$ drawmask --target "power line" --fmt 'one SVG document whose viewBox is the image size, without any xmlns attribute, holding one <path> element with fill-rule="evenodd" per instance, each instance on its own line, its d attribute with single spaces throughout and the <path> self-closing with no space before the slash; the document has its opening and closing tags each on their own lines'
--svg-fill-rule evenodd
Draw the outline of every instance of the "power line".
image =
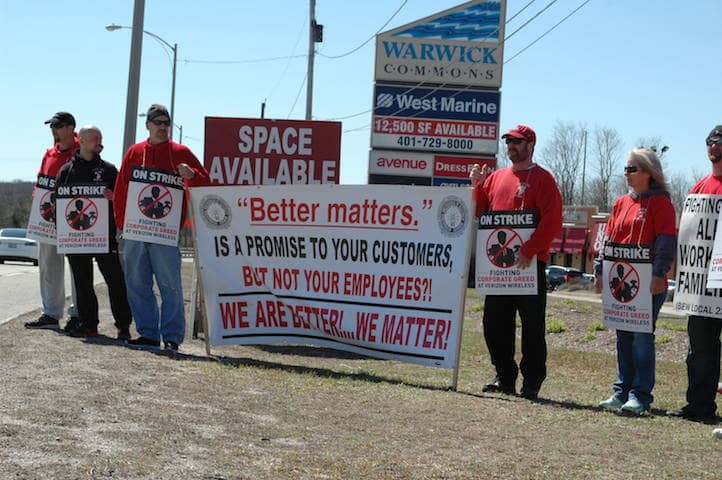
<svg viewBox="0 0 722 480">
<path fill-rule="evenodd" d="M 259 63 L 293 59 L 298 58 L 306 58 L 308 54 L 301 54 L 297 55 L 273 57 L 270 57 L 254 59 L 236 60 L 213 60 L 191 59 L 183 59 L 182 61 L 185 63 L 214 64 L 238 64 Z"/>
<path fill-rule="evenodd" d="M 296 97 L 290 110 L 286 118 L 290 118 L 293 111 L 296 105 L 304 86 L 307 80 L 308 75 L 308 71 L 306 73 L 298 91 Z"/>
<path fill-rule="evenodd" d="M 377 36 L 391 21 L 401 10 L 406 4 L 409 0 L 403 0 L 402 4 L 398 8 L 386 22 L 370 37 L 359 46 L 343 54 L 332 56 L 322 54 L 318 53 L 319 56 L 329 59 L 336 59 L 344 57 L 356 52 L 367 44 Z"/>
<path fill-rule="evenodd" d="M 525 27 L 549 8 L 559 0 L 553 0 L 523 24 L 513 32 L 505 37 L 504 42 L 510 38 Z"/>
<path fill-rule="evenodd" d="M 541 39 L 560 25 L 588 3 L 592 0 L 585 0 L 584 2 L 562 19 L 556 24 L 545 32 L 540 36 L 510 58 L 505 61 L 504 64 L 508 63 L 515 58 L 532 46 Z"/>
<path fill-rule="evenodd" d="M 301 30 L 300 30 L 290 56 L 289 57 L 284 69 L 281 74 L 278 80 L 271 90 L 265 99 L 271 98 L 273 94 L 276 90 L 285 76 L 291 63 L 292 57 L 295 53 L 296 49 L 304 31 L 309 16 L 305 16 L 303 21 Z"/>
</svg>

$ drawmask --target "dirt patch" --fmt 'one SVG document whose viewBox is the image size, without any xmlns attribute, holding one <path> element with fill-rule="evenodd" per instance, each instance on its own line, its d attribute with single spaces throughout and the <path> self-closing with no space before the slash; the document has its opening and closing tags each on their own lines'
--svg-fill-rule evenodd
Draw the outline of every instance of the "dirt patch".
<svg viewBox="0 0 722 480">
<path fill-rule="evenodd" d="M 175 357 L 158 351 L 132 349 L 113 340 L 114 333 L 105 294 L 99 288 L 103 338 L 82 341 L 50 331 L 27 331 L 21 324 L 38 314 L 30 314 L 0 327 L 3 374 L 0 384 L 0 479 L 358 479 L 603 478 L 717 478 L 722 468 L 721 442 L 713 440 L 710 426 L 672 420 L 658 414 L 646 419 L 631 419 L 600 412 L 594 405 L 607 395 L 615 367 L 609 346 L 581 353 L 574 342 L 594 315 L 550 302 L 550 315 L 563 317 L 568 329 L 558 337 L 550 334 L 550 375 L 539 402 L 533 403 L 517 397 L 482 394 L 479 387 L 492 373 L 478 328 L 479 308 L 470 309 L 465 327 L 458 392 L 449 391 L 450 371 L 366 358 L 325 349 L 301 347 L 228 347 L 213 350 L 217 357 L 206 359 L 204 343 L 189 338 Z M 677 406 L 683 401 L 685 371 L 682 363 L 660 362 L 660 407 Z M 190 266 L 184 263 L 184 279 L 189 280 Z M 478 299 L 469 298 L 469 306 L 478 306 Z"/>
</svg>

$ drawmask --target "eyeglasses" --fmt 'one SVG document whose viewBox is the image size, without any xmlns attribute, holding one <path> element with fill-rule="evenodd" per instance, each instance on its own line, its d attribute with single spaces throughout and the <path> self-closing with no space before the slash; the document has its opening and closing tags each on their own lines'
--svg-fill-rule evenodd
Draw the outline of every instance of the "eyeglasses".
<svg viewBox="0 0 722 480">
<path fill-rule="evenodd" d="M 722 137 L 718 137 L 716 140 L 711 138 L 707 138 L 706 140 L 706 144 L 707 146 L 718 145 L 722 145 Z"/>
<path fill-rule="evenodd" d="M 525 140 L 520 138 L 507 137 L 505 140 L 505 143 L 508 144 L 513 144 L 517 145 L 523 142 Z"/>
<path fill-rule="evenodd" d="M 51 122 L 50 127 L 54 129 L 59 129 L 64 127 L 68 125 L 69 124 L 61 123 L 52 123 Z"/>
<path fill-rule="evenodd" d="M 638 171 L 640 169 L 636 166 L 625 166 L 624 168 L 624 172 L 627 173 L 634 173 Z"/>
<path fill-rule="evenodd" d="M 165 126 L 169 126 L 171 125 L 171 121 L 169 120 L 151 120 L 151 123 L 155 125 L 156 126 L 160 126 L 164 125 Z"/>
</svg>

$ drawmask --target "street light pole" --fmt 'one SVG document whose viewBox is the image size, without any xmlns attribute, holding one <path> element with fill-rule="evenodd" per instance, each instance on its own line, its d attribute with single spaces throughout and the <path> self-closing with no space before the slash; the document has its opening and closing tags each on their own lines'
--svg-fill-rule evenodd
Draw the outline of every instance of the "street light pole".
<svg viewBox="0 0 722 480">
<path fill-rule="evenodd" d="M 144 17 L 144 0 L 135 0 L 134 8 L 131 47 L 129 64 L 128 87 L 127 93 L 125 125 L 122 157 L 131 145 L 135 143 L 136 135 L 139 86 L 141 57 L 142 51 L 142 36 Z"/>
<path fill-rule="evenodd" d="M 134 18 L 134 26 L 132 27 L 118 25 L 111 23 L 105 27 L 107 31 L 113 31 L 121 29 L 129 29 L 133 30 L 133 37 L 135 39 L 136 31 L 140 31 L 152 37 L 168 48 L 173 52 L 172 71 L 172 82 L 171 93 L 170 116 L 173 121 L 174 116 L 175 93 L 176 77 L 177 57 L 178 47 L 177 43 L 172 45 L 168 42 L 159 36 L 142 28 L 142 19 L 139 27 L 136 27 Z M 136 103 L 133 115 L 135 119 L 135 114 L 138 110 L 137 103 L 137 88 L 136 90 Z M 140 54 L 138 54 L 138 71 L 140 67 Z M 170 135 L 171 139 L 173 135 L 173 129 L 171 129 Z M 142 2 L 145 0 L 136 0 L 136 2 Z M 132 132 L 136 132 L 134 128 Z"/>
</svg>

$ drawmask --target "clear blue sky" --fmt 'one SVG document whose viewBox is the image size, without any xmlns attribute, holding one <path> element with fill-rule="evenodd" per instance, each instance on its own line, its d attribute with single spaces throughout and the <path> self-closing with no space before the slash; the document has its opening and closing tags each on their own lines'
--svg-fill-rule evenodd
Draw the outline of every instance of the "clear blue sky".
<svg viewBox="0 0 722 480">
<path fill-rule="evenodd" d="M 557 120 L 617 128 L 630 149 L 639 137 L 659 136 L 671 148 L 666 158 L 672 172 L 709 171 L 703 140 L 713 125 L 722 123 L 720 104 L 722 71 L 718 38 L 722 19 L 722 4 L 719 0 L 655 1 L 592 0 L 577 13 L 504 67 L 501 103 L 501 130 L 523 122 L 536 128 L 541 148 Z M 105 31 L 105 24 L 132 25 L 133 0 L 0 0 L 0 103 L 5 121 L 0 134 L 0 180 L 34 180 L 44 150 L 52 143 L 49 128 L 42 123 L 60 109 L 72 112 L 80 125 L 94 123 L 104 131 L 105 159 L 119 165 L 121 159 L 131 30 Z M 306 58 L 259 63 L 217 64 L 194 61 L 246 60 L 306 54 L 308 7 L 307 0 L 146 0 L 144 28 L 179 46 L 175 122 L 183 125 L 183 141 L 202 159 L 204 116 L 259 117 L 261 101 L 267 99 L 266 117 L 302 119 L 305 111 L 305 86 L 293 107 L 306 71 Z M 313 116 L 317 119 L 332 119 L 370 110 L 372 100 L 374 44 L 374 40 L 353 54 L 337 60 L 316 57 Z M 325 26 L 323 43 L 316 48 L 329 57 L 347 52 L 370 38 L 402 4 L 402 0 L 317 0 L 316 17 Z M 150 37 L 144 35 L 140 95 L 140 112 L 153 102 L 170 104 L 171 66 L 169 53 Z M 366 184 L 370 130 L 353 130 L 370 124 L 369 113 L 343 121 L 343 133 L 341 183 Z M 583 2 L 579 0 L 560 0 L 506 42 L 505 58 L 509 59 Z M 384 30 L 388 30 L 462 3 L 457 0 L 410 0 Z M 551 0 L 537 0 L 507 26 L 507 36 L 548 4 Z M 529 0 L 508 0 L 507 18 L 520 10 Z M 145 139 L 144 122 L 140 119 L 136 139 Z"/>
</svg>

